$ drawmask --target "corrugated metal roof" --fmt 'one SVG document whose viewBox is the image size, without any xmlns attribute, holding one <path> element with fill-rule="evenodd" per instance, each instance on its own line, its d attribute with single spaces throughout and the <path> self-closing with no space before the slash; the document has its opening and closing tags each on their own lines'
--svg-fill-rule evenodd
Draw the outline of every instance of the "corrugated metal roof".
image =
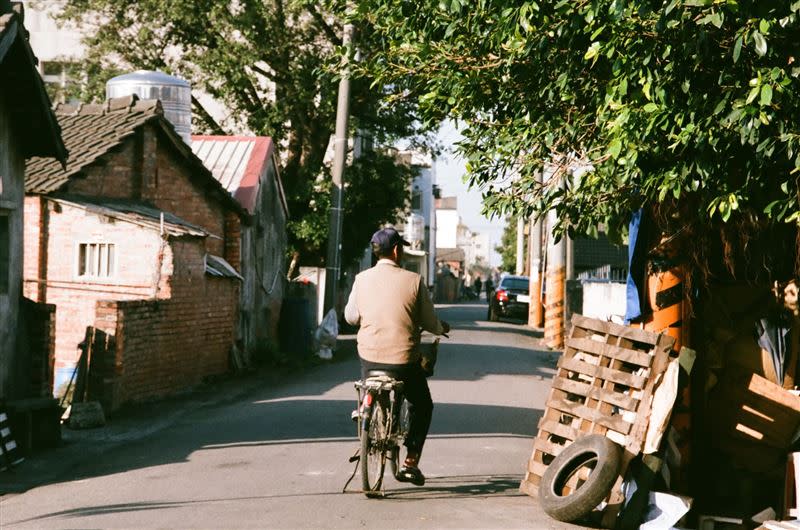
<svg viewBox="0 0 800 530">
<path fill-rule="evenodd" d="M 224 137 L 211 139 L 207 138 L 201 139 L 193 139 L 191 146 L 193 151 L 203 162 L 225 189 L 234 195 L 241 185 L 245 172 L 256 142 L 256 138 L 246 138 L 234 137 L 230 139 Z"/>
<path fill-rule="evenodd" d="M 236 272 L 236 271 L 224 258 L 206 253 L 205 262 L 205 273 L 211 276 L 239 279 L 243 281 L 243 277 Z"/>
<path fill-rule="evenodd" d="M 82 208 L 90 212 L 139 225 L 157 231 L 161 229 L 161 219 L 163 215 L 163 226 L 164 232 L 173 237 L 189 236 L 198 237 L 208 237 L 208 232 L 168 212 L 165 212 L 145 203 L 121 199 L 110 199 L 99 197 L 89 197 L 65 196 L 51 196 L 47 199 L 71 206 Z"/>
<path fill-rule="evenodd" d="M 193 136 L 191 146 L 194 153 L 204 164 L 225 189 L 233 195 L 245 209 L 253 214 L 255 208 L 258 188 L 261 176 L 273 159 L 273 144 L 271 138 L 256 136 Z M 282 184 L 276 168 L 275 175 L 284 210 L 286 207 Z"/>
</svg>

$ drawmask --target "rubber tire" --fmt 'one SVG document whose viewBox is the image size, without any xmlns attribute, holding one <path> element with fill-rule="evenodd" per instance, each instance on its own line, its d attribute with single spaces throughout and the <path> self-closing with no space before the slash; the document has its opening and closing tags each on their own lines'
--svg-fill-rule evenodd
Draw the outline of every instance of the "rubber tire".
<svg viewBox="0 0 800 530">
<path fill-rule="evenodd" d="M 595 434 L 579 438 L 557 455 L 549 465 L 542 477 L 539 489 L 540 506 L 551 518 L 564 522 L 575 522 L 592 512 L 610 493 L 618 476 L 622 458 L 622 448 L 605 436 Z M 584 464 L 594 459 L 598 462 L 587 480 L 577 490 L 566 496 L 558 494 L 559 483 Z"/>
<path fill-rule="evenodd" d="M 363 491 L 367 497 L 373 497 L 379 495 L 382 485 L 382 481 L 385 469 L 386 455 L 379 455 L 380 462 L 372 477 L 370 477 L 369 460 L 371 446 L 374 439 L 380 437 L 385 439 L 385 411 L 378 401 L 373 406 L 371 414 L 366 426 L 362 431 L 361 436 L 360 464 L 362 479 L 362 487 Z"/>
</svg>

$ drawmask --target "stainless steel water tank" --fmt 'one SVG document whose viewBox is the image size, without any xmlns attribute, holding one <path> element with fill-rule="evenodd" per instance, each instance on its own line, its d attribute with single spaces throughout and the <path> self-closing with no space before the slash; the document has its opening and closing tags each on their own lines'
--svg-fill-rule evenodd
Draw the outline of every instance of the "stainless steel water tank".
<svg viewBox="0 0 800 530">
<path fill-rule="evenodd" d="M 106 85 L 106 98 L 122 97 L 134 94 L 138 95 L 140 99 L 159 99 L 164 110 L 165 116 L 173 125 L 176 131 L 188 145 L 191 141 L 191 85 L 185 80 L 157 71 L 139 70 L 132 73 L 120 75 L 109 80 Z"/>
</svg>

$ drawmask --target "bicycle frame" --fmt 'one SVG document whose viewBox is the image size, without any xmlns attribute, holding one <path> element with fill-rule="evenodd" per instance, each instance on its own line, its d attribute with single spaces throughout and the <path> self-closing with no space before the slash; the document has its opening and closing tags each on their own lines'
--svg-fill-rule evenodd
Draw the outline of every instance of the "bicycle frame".
<svg viewBox="0 0 800 530">
<path fill-rule="evenodd" d="M 382 495 L 385 464 L 388 457 L 393 473 L 396 473 L 399 466 L 398 459 L 400 446 L 406 434 L 399 426 L 401 422 L 400 414 L 404 400 L 403 391 L 403 382 L 386 375 L 369 377 L 354 384 L 358 394 L 359 420 L 357 424 L 357 435 L 361 441 L 360 462 L 364 492 L 369 497 Z M 383 413 L 376 418 L 373 413 L 377 404 Z M 376 468 L 369 472 L 367 461 L 376 462 Z M 377 457 L 377 461 L 369 460 Z"/>
<path fill-rule="evenodd" d="M 357 391 L 360 419 L 357 423 L 358 427 L 357 434 L 359 436 L 370 420 L 374 401 L 380 400 L 389 405 L 389 412 L 387 420 L 387 436 L 395 435 L 396 421 L 395 423 L 396 412 L 401 404 L 403 385 L 401 381 L 382 376 L 380 377 L 371 377 L 356 382 L 355 387 Z"/>
</svg>

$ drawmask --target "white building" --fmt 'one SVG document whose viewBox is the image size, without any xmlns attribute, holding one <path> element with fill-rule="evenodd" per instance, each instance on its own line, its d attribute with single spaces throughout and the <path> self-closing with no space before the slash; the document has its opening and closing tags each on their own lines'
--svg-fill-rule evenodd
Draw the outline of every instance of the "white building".
<svg viewBox="0 0 800 530">
<path fill-rule="evenodd" d="M 60 11 L 63 5 L 63 1 L 55 0 L 23 0 L 24 8 L 25 25 L 30 34 L 30 44 L 39 60 L 38 68 L 45 82 L 66 86 L 67 80 L 69 62 L 77 61 L 84 56 L 84 48 L 81 42 L 82 33 L 71 27 L 59 27 L 52 15 Z"/>
<path fill-rule="evenodd" d="M 435 210 L 436 223 L 437 227 L 435 243 L 436 249 L 450 249 L 457 248 L 458 244 L 458 229 L 460 224 L 460 218 L 457 209 L 457 197 L 444 197 L 436 201 Z"/>
<path fill-rule="evenodd" d="M 413 151 L 402 151 L 397 154 L 397 159 L 417 170 L 417 175 L 410 184 L 410 192 L 411 200 L 408 213 L 401 228 L 405 238 L 412 243 L 411 252 L 407 252 L 408 257 L 415 256 L 420 263 L 414 267 L 416 272 L 423 274 L 429 285 L 433 283 L 432 273 L 435 269 L 435 243 L 437 239 L 437 220 L 435 202 L 438 192 L 434 163 L 432 158 L 428 155 Z"/>
</svg>

